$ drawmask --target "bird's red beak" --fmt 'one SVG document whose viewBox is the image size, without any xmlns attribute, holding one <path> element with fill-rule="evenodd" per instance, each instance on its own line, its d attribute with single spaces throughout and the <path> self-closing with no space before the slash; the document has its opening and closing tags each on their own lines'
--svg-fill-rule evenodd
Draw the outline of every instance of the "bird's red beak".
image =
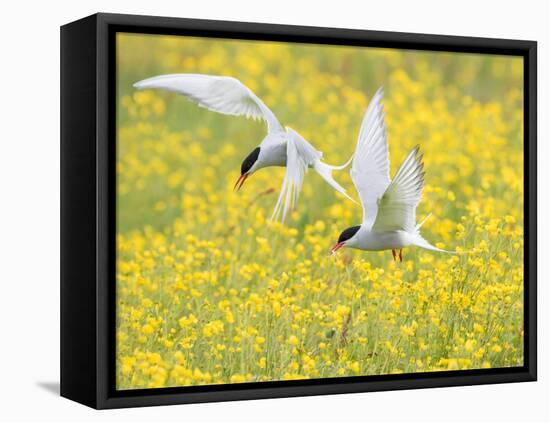
<svg viewBox="0 0 550 423">
<path fill-rule="evenodd" d="M 234 186 L 234 190 L 239 191 L 242 186 L 249 175 L 250 174 L 246 173 L 241 175 L 240 175 L 237 181 Z"/>
<path fill-rule="evenodd" d="M 340 249 L 345 246 L 345 243 L 343 242 L 336 242 L 338 243 L 334 244 L 330 250 L 329 254 L 333 254 Z"/>
</svg>

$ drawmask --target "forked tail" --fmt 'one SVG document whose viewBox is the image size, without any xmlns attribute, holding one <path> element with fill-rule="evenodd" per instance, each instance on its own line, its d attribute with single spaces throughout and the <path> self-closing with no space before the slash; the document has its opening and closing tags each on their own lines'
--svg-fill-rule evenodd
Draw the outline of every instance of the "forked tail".
<svg viewBox="0 0 550 423">
<path fill-rule="evenodd" d="M 418 233 L 413 235 L 413 245 L 429 250 L 433 251 L 446 253 L 451 254 L 455 254 L 457 253 L 452 251 L 441 249 L 436 247 L 431 244 L 426 240 Z"/>
<path fill-rule="evenodd" d="M 336 166 L 338 165 L 331 165 L 324 163 L 323 164 L 329 167 L 334 170 L 342 170 L 346 168 L 352 161 L 354 157 L 354 154 L 352 154 L 352 155 L 347 162 L 342 165 Z"/>
<path fill-rule="evenodd" d="M 348 195 L 345 189 L 337 182 L 336 182 L 332 176 L 332 170 L 339 170 L 345 168 L 349 163 L 349 162 L 342 166 L 334 166 L 324 163 L 319 160 L 317 160 L 313 163 L 313 167 L 318 174 L 330 185 L 337 191 L 356 204 L 356 201 Z"/>
</svg>

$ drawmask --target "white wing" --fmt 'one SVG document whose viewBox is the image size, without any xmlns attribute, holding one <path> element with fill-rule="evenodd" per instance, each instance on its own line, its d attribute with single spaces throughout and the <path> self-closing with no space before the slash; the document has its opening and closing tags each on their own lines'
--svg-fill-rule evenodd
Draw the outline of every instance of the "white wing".
<svg viewBox="0 0 550 423">
<path fill-rule="evenodd" d="M 289 211 L 296 206 L 303 183 L 304 176 L 307 170 L 308 165 L 312 164 L 321 157 L 321 153 L 316 150 L 296 132 L 290 128 L 287 128 L 287 151 L 286 172 L 278 199 L 273 213 L 271 219 L 285 221 Z"/>
<path fill-rule="evenodd" d="M 384 90 L 380 88 L 375 94 L 368 107 L 362 122 L 350 173 L 353 182 L 359 195 L 363 209 L 363 222 L 367 227 L 371 227 L 376 217 L 378 208 L 378 201 L 390 183 L 389 170 L 389 156 L 386 130 L 384 119 L 382 99 Z"/>
<path fill-rule="evenodd" d="M 287 217 L 288 213 L 297 203 L 302 186 L 304 177 L 308 167 L 312 167 L 329 185 L 352 201 L 355 201 L 345 192 L 347 191 L 332 178 L 332 171 L 336 169 L 340 169 L 346 166 L 334 166 L 321 162 L 322 153 L 317 150 L 306 140 L 299 134 L 291 128 L 287 127 L 287 154 L 286 171 L 280 194 L 271 219 L 284 221 Z"/>
<path fill-rule="evenodd" d="M 409 154 L 399 169 L 396 175 L 379 201 L 377 216 L 371 230 L 379 232 L 402 230 L 412 233 L 417 233 L 416 218 L 416 208 L 421 198 L 424 182 L 424 177 L 422 157 L 419 153 L 419 148 L 417 145 Z"/>
<path fill-rule="evenodd" d="M 219 113 L 256 119 L 264 119 L 267 123 L 269 132 L 284 131 L 273 113 L 253 92 L 238 80 L 232 77 L 195 74 L 169 74 L 154 77 L 137 82 L 133 86 L 138 89 L 162 89 L 181 94 L 196 102 L 200 106 Z"/>
</svg>

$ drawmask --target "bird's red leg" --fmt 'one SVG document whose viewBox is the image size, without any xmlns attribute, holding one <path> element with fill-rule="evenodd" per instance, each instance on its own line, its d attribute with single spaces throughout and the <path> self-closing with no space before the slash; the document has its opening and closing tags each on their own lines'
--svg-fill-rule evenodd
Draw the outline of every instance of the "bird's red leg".
<svg viewBox="0 0 550 423">
<path fill-rule="evenodd" d="M 399 252 L 399 261 L 402 262 L 402 249 L 400 249 Z"/>
<path fill-rule="evenodd" d="M 396 261 L 396 253 L 395 249 L 392 249 L 392 253 L 394 261 Z"/>
</svg>

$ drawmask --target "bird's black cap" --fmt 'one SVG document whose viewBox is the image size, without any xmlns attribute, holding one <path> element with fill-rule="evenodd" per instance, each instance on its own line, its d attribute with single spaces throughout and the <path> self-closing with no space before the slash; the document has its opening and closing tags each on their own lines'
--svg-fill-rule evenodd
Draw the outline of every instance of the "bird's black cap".
<svg viewBox="0 0 550 423">
<path fill-rule="evenodd" d="M 241 167 L 241 174 L 243 175 L 248 172 L 257 160 L 259 156 L 260 151 L 260 147 L 256 147 L 243 161 Z"/>
<path fill-rule="evenodd" d="M 360 226 L 356 226 L 345 229 L 340 235 L 337 243 L 341 243 L 348 240 L 354 236 L 358 231 L 360 228 Z"/>
</svg>

